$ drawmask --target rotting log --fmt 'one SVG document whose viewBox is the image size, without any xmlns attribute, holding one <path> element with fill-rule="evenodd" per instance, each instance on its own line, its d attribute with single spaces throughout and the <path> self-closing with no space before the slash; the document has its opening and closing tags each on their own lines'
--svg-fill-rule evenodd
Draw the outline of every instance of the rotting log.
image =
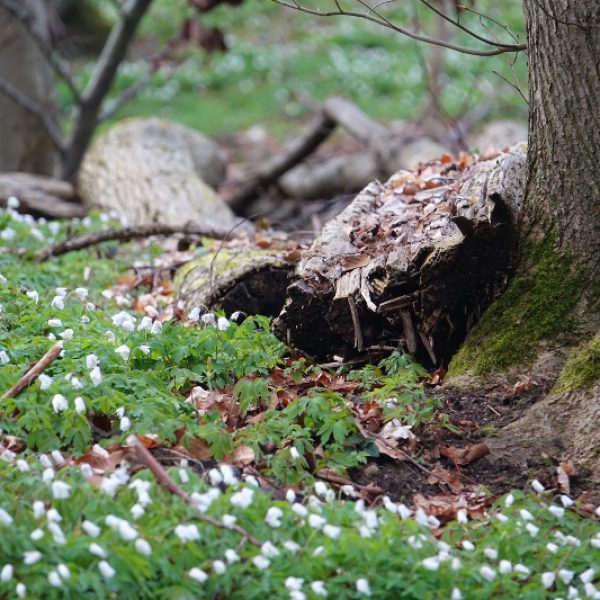
<svg viewBox="0 0 600 600">
<path fill-rule="evenodd" d="M 339 216 L 326 224 L 320 236 L 304 255 L 296 271 L 296 279 L 288 289 L 284 309 L 274 323 L 275 333 L 291 346 L 319 360 L 327 360 L 336 355 L 346 358 L 372 360 L 377 355 L 395 348 L 407 351 L 427 365 L 446 365 L 484 309 L 504 289 L 511 274 L 516 242 L 516 228 L 524 193 L 527 155 L 522 147 L 514 147 L 507 152 L 482 158 L 463 156 L 457 162 L 446 156 L 425 166 L 418 172 L 400 171 L 383 184 L 370 183 Z"/>
<path fill-rule="evenodd" d="M 206 310 L 223 309 L 227 315 L 239 310 L 246 315 L 255 314 L 275 316 L 281 311 L 285 297 L 285 293 L 294 265 L 286 260 L 287 251 L 256 248 L 249 242 L 242 246 L 217 249 L 187 263 L 177 271 L 174 282 L 180 298 L 188 311 L 196 307 Z"/>
</svg>

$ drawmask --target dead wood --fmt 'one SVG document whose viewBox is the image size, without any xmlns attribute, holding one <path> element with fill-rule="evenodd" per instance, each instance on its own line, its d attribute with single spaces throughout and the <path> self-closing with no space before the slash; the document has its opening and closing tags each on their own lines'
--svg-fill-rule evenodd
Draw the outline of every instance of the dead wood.
<svg viewBox="0 0 600 600">
<path fill-rule="evenodd" d="M 229 199 L 228 202 L 232 209 L 238 213 L 242 212 L 249 202 L 256 198 L 261 191 L 276 182 L 278 178 L 315 151 L 318 146 L 330 135 L 335 126 L 335 122 L 325 113 L 320 112 L 302 135 L 290 143 L 286 151 L 281 155 L 274 158 L 258 169 L 252 176 L 249 182 Z"/>
<path fill-rule="evenodd" d="M 374 182 L 367 186 L 339 216 L 325 225 L 321 235 L 303 257 L 296 272 L 297 281 L 289 287 L 284 309 L 274 324 L 274 331 L 290 345 L 320 360 L 329 360 L 336 355 L 349 359 L 369 355 L 378 345 L 393 346 L 410 352 L 426 364 L 446 364 L 486 306 L 504 289 L 511 271 L 517 221 L 524 191 L 525 154 L 519 147 L 488 160 L 463 158 L 453 163 L 449 157 L 431 163 L 418 172 L 399 171 L 384 185 Z"/>
<path fill-rule="evenodd" d="M 84 249 L 108 241 L 128 242 L 137 239 L 142 239 L 154 236 L 179 234 L 209 237 L 216 239 L 223 239 L 232 234 L 232 229 L 226 230 L 220 230 L 208 227 L 203 227 L 192 223 L 185 226 L 172 226 L 157 224 L 106 230 L 78 235 L 40 251 L 34 257 L 40 262 L 74 251 Z"/>
<path fill-rule="evenodd" d="M 0 173 L 0 206 L 6 207 L 9 197 L 16 197 L 20 202 L 19 211 L 37 216 L 41 216 L 53 218 L 79 218 L 85 216 L 87 210 L 78 202 L 74 187 L 68 182 L 32 174 L 17 172 Z"/>
<path fill-rule="evenodd" d="M 45 353 L 40 360 L 27 370 L 25 374 L 8 390 L 0 397 L 0 400 L 4 400 L 18 396 L 24 390 L 34 383 L 37 378 L 55 361 L 62 351 L 63 347 L 63 341 L 56 344 Z"/>
<path fill-rule="evenodd" d="M 175 286 L 188 311 L 196 307 L 212 310 L 223 309 L 227 315 L 240 310 L 244 314 L 278 315 L 284 305 L 285 293 L 294 265 L 286 259 L 288 252 L 284 250 L 270 249 L 263 250 L 247 242 L 238 248 L 222 248 L 191 261 L 178 270 L 174 280 Z"/>
</svg>

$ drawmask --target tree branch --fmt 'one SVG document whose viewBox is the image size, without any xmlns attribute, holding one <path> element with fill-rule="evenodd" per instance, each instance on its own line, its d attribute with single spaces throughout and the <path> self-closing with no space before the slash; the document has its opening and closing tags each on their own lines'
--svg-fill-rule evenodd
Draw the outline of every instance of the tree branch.
<svg viewBox="0 0 600 600">
<path fill-rule="evenodd" d="M 76 102 L 80 101 L 80 93 L 76 86 L 66 63 L 59 57 L 50 44 L 35 28 L 32 17 L 29 11 L 21 5 L 13 0 L 0 0 L 0 5 L 13 15 L 23 26 L 30 37 L 38 47 L 44 59 L 48 62 L 55 72 L 66 84 Z"/>
<path fill-rule="evenodd" d="M 100 107 L 111 86 L 120 64 L 124 58 L 129 44 L 134 35 L 139 23 L 151 4 L 153 0 L 130 0 L 123 12 L 121 19 L 112 29 L 96 64 L 89 83 L 85 90 L 81 100 L 80 107 L 73 133 L 68 145 L 68 151 L 63 164 L 63 176 L 67 178 L 72 176 L 77 170 L 97 124 Z"/>
<path fill-rule="evenodd" d="M 141 239 L 154 236 L 180 234 L 205 236 L 217 239 L 223 239 L 231 232 L 202 227 L 192 223 L 184 226 L 173 226 L 157 224 L 127 227 L 119 229 L 114 229 L 88 233 L 73 237 L 38 252 L 35 257 L 39 262 L 43 262 L 51 258 L 65 254 L 69 252 L 84 249 L 106 241 L 115 241 L 126 242 L 136 239 Z"/>
<path fill-rule="evenodd" d="M 66 151 L 64 139 L 58 125 L 40 105 L 5 79 L 0 77 L 0 92 L 11 98 L 14 102 L 26 110 L 40 122 L 46 131 L 52 142 L 60 154 L 64 155 Z"/>
<path fill-rule="evenodd" d="M 423 34 L 406 29 L 397 25 L 385 17 L 375 9 L 370 7 L 363 0 L 356 0 L 368 12 L 360 12 L 343 9 L 337 0 L 333 0 L 337 10 L 325 11 L 304 6 L 295 0 L 270 0 L 277 4 L 294 10 L 321 17 L 344 16 L 365 19 L 421 42 L 444 47 L 465 54 L 479 56 L 490 56 L 526 50 L 527 46 L 524 44 L 501 46 L 497 44 L 495 50 L 481 50 L 458 45 L 433 38 Z"/>
<path fill-rule="evenodd" d="M 137 458 L 152 472 L 161 486 L 171 493 L 179 497 L 187 504 L 195 508 L 196 506 L 191 497 L 182 489 L 177 484 L 169 475 L 159 462 L 154 458 L 150 452 L 136 436 L 130 436 L 128 443 L 133 449 Z M 208 515 L 197 513 L 196 518 L 203 522 L 219 529 L 228 530 L 233 530 L 244 538 L 244 540 L 255 546 L 260 547 L 262 543 L 246 530 L 239 525 L 227 526 L 222 522 Z"/>
<path fill-rule="evenodd" d="M 63 342 L 60 341 L 47 351 L 38 362 L 33 365 L 15 384 L 0 397 L 0 400 L 5 400 L 9 398 L 14 398 L 24 390 L 33 384 L 38 377 L 53 363 L 63 350 Z"/>
</svg>

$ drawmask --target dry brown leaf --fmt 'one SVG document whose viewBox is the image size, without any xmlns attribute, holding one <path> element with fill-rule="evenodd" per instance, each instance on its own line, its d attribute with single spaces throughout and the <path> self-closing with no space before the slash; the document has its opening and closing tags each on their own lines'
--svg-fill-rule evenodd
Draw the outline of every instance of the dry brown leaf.
<svg viewBox="0 0 600 600">
<path fill-rule="evenodd" d="M 254 450 L 251 447 L 242 445 L 238 447 L 235 451 L 233 455 L 233 461 L 235 465 L 243 467 L 248 465 L 254 462 L 256 457 Z"/>
<path fill-rule="evenodd" d="M 484 443 L 477 444 L 469 445 L 463 448 L 440 446 L 440 453 L 451 460 L 458 465 L 467 465 L 485 456 L 490 453 L 489 447 Z"/>
<path fill-rule="evenodd" d="M 561 493 L 568 495 L 570 495 L 570 481 L 569 474 L 562 464 L 557 467 L 557 479 Z"/>
</svg>

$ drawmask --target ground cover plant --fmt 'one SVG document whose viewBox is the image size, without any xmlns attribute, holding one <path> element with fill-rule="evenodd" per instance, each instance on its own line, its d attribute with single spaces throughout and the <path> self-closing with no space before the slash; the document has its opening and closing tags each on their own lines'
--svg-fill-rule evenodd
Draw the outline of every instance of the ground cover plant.
<svg viewBox="0 0 600 600">
<path fill-rule="evenodd" d="M 66 222 L 45 222 L 16 214 L 16 202 L 1 215 L 0 296 L 0 383 L 4 392 L 58 342 L 63 351 L 30 386 L 14 397 L 4 396 L 0 409 L 0 596 L 24 597 L 257 598 L 380 598 L 597 597 L 600 553 L 599 511 L 533 479 L 527 490 L 498 496 L 480 486 L 465 486 L 456 493 L 417 499 L 386 496 L 377 486 L 355 484 L 352 471 L 379 456 L 407 460 L 417 469 L 429 469 L 429 456 L 419 441 L 461 430 L 425 383 L 435 379 L 407 356 L 395 352 L 378 364 L 347 371 L 326 369 L 295 356 L 271 334 L 266 318 L 181 311 L 167 280 L 161 280 L 163 248 L 157 242 L 92 248 L 36 264 L 34 252 L 73 233 L 106 228 L 109 219 L 102 215 Z M 446 452 L 460 465 L 455 448 L 446 443 Z M 449 468 L 430 472 L 443 480 Z"/>
</svg>

